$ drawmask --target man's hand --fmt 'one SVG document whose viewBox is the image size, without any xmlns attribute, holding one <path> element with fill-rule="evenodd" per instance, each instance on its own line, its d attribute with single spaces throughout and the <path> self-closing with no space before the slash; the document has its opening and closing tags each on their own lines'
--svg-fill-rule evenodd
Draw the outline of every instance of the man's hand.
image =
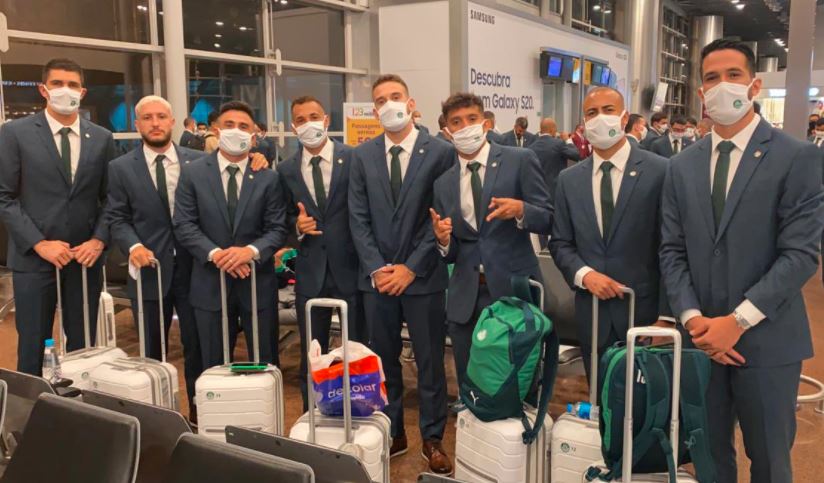
<svg viewBox="0 0 824 483">
<path fill-rule="evenodd" d="M 374 284 L 379 293 L 385 293 L 384 288 L 389 281 L 392 274 L 394 270 L 393 266 L 385 266 L 378 271 L 374 273 L 373 278 Z"/>
<path fill-rule="evenodd" d="M 57 240 L 42 240 L 34 245 L 33 250 L 43 259 L 56 267 L 61 269 L 73 260 L 73 254 L 68 243 Z"/>
<path fill-rule="evenodd" d="M 250 265 L 241 265 L 241 266 L 227 272 L 231 277 L 238 279 L 244 279 L 248 277 L 251 273 L 251 269 Z"/>
<path fill-rule="evenodd" d="M 298 202 L 297 205 L 299 212 L 297 220 L 297 229 L 300 234 L 311 235 L 321 235 L 322 231 L 317 230 L 317 223 L 315 219 L 307 214 L 305 207 L 302 202 Z"/>
<path fill-rule="evenodd" d="M 509 198 L 499 198 L 493 197 L 487 209 L 492 210 L 486 218 L 487 223 L 495 219 L 500 219 L 504 220 L 516 218 L 522 218 L 524 215 L 524 205 L 523 201 Z"/>
<path fill-rule="evenodd" d="M 283 255 L 287 252 L 291 250 L 292 250 L 292 248 L 287 246 L 280 249 L 275 253 L 274 257 L 275 265 L 276 269 L 281 267 L 282 263 L 283 265 L 282 259 Z"/>
<path fill-rule="evenodd" d="M 254 257 L 254 253 L 252 249 L 248 247 L 231 247 L 227 249 L 220 250 L 213 255 L 213 263 L 220 269 L 229 272 L 235 272 L 238 267 L 249 264 Z"/>
<path fill-rule="evenodd" d="M 624 293 L 622 290 L 624 286 L 611 278 L 593 270 L 586 274 L 583 278 L 582 283 L 585 288 L 601 300 L 607 300 L 616 297 L 623 299 Z"/>
<path fill-rule="evenodd" d="M 745 330 L 739 326 L 734 316 L 730 315 L 710 319 L 705 332 L 698 337 L 693 336 L 693 341 L 695 345 L 709 354 L 713 359 L 722 364 L 726 364 L 738 366 L 746 362 L 744 358 L 736 351 L 733 348 L 743 334 Z"/>
<path fill-rule="evenodd" d="M 432 223 L 434 233 L 438 242 L 441 246 L 446 246 L 449 244 L 452 231 L 452 224 L 451 217 L 443 218 L 432 208 L 430 208 L 430 212 Z"/>
<path fill-rule="evenodd" d="M 151 265 L 152 261 L 155 257 L 152 251 L 148 249 L 145 246 L 141 245 L 132 250 L 129 256 L 129 263 L 139 268 L 143 268 Z"/>
<path fill-rule="evenodd" d="M 253 172 L 257 172 L 261 170 L 269 167 L 269 163 L 265 156 L 262 153 L 256 152 L 254 153 L 250 153 L 250 161 L 249 165 Z"/>
<path fill-rule="evenodd" d="M 666 337 L 652 337 L 650 343 L 654 346 L 659 345 L 663 345 L 671 343 L 673 339 Z M 651 325 L 655 327 L 670 328 L 674 328 L 673 322 L 659 319 L 655 323 Z"/>
<path fill-rule="evenodd" d="M 102 253 L 105 246 L 103 242 L 93 238 L 71 249 L 74 258 L 77 262 L 86 267 L 90 267 L 94 265 L 99 257 Z"/>
<path fill-rule="evenodd" d="M 706 333 L 709 328 L 710 322 L 711 324 L 711 319 L 706 317 L 701 316 L 697 316 L 690 319 L 684 324 L 694 342 L 696 338 L 701 336 Z"/>
<path fill-rule="evenodd" d="M 381 292 L 391 296 L 400 296 L 415 279 L 415 274 L 404 265 L 402 264 L 391 265 L 392 271 L 388 278 L 382 286 Z"/>
</svg>

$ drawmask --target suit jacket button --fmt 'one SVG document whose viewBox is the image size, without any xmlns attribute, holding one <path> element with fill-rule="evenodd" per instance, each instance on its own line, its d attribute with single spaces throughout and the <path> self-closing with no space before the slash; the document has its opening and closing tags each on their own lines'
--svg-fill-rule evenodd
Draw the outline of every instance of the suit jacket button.
<svg viewBox="0 0 824 483">
<path fill-rule="evenodd" d="M 719 249 L 715 249 L 714 251 L 714 255 L 716 256 L 720 256 L 721 254 L 721 250 Z"/>
</svg>

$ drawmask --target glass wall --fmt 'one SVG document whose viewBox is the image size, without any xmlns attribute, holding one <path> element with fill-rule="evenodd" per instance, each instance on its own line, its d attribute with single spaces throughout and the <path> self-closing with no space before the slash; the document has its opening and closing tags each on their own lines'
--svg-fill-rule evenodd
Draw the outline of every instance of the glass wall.
<svg viewBox="0 0 824 483">
<path fill-rule="evenodd" d="M 184 36 L 184 44 L 187 49 L 203 50 L 253 56 L 263 56 L 262 4 L 260 0 L 205 0 L 183 0 Z"/>
<path fill-rule="evenodd" d="M 615 7 L 615 0 L 573 0 L 572 5 L 572 27 L 574 28 L 603 38 L 614 39 Z"/>
<path fill-rule="evenodd" d="M 286 60 L 338 66 L 343 66 L 345 62 L 344 49 L 344 17 L 343 12 L 320 8 L 293 0 L 287 3 L 281 2 L 272 3 L 271 23 L 274 42 L 274 48 L 280 50 L 282 58 Z"/>
<path fill-rule="evenodd" d="M 228 63 L 194 59 L 189 59 L 188 63 L 189 73 L 189 103 L 190 115 L 200 122 L 206 122 L 209 113 L 219 108 L 222 103 L 232 100 L 238 100 L 248 103 L 255 111 L 256 120 L 260 122 L 266 122 L 265 68 L 260 65 Z"/>
</svg>

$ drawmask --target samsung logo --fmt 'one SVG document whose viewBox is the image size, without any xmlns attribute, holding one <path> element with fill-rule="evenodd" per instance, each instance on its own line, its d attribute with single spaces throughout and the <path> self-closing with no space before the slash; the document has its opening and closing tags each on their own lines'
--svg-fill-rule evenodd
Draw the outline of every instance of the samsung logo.
<svg viewBox="0 0 824 483">
<path fill-rule="evenodd" d="M 491 15 L 475 10 L 470 10 L 470 18 L 477 21 L 493 25 L 495 24 L 495 16 Z"/>
</svg>

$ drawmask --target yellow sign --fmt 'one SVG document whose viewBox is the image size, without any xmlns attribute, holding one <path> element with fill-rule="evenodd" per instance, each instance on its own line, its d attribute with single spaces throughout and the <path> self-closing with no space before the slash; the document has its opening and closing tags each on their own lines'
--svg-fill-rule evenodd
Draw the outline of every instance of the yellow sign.
<svg viewBox="0 0 824 483">
<path fill-rule="evenodd" d="M 583 84 L 586 85 L 590 85 L 591 83 L 592 67 L 592 63 L 589 61 L 584 61 L 583 70 Z"/>
<path fill-rule="evenodd" d="M 383 130 L 379 120 L 375 118 L 372 103 L 344 103 L 344 139 L 346 144 L 352 146 L 356 146 L 382 134 Z"/>
</svg>

